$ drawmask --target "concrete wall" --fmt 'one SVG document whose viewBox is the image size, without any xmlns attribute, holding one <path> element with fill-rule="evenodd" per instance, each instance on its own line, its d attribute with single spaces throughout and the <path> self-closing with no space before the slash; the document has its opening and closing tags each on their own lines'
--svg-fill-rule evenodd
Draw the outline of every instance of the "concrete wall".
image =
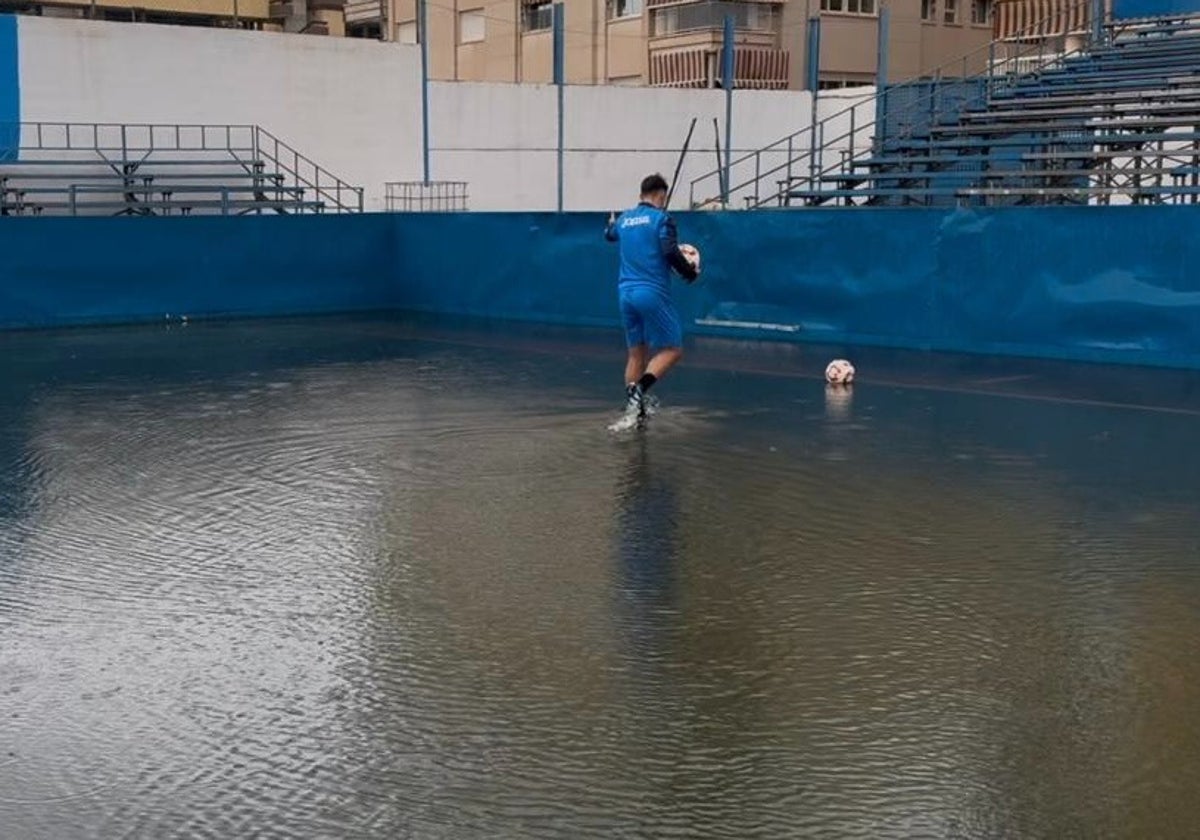
<svg viewBox="0 0 1200 840">
<path fill-rule="evenodd" d="M 419 50 L 394 43 L 207 29 L 19 17 L 21 120 L 32 121 L 179 123 L 258 123 L 338 176 L 366 188 L 367 209 L 382 209 L 385 181 L 420 179 L 422 171 Z M 691 117 L 700 118 L 679 190 L 680 207 L 686 202 L 688 181 L 716 168 L 712 117 L 724 124 L 725 96 L 720 91 L 578 86 L 566 88 L 566 209 L 589 210 L 623 206 L 633 199 L 637 181 L 649 171 L 672 172 Z M 446 82 L 431 84 L 432 178 L 469 181 L 471 209 L 512 210 L 553 209 L 556 205 L 556 90 L 551 86 Z M 812 104 L 806 92 L 735 91 L 733 135 L 735 154 L 751 151 L 805 126 Z M 847 99 L 830 94 L 822 105 L 822 114 L 842 109 Z M 786 146 L 758 161 L 763 170 L 783 162 Z M 753 174 L 753 162 L 737 166 L 733 181 L 738 184 Z M 720 192 L 714 178 L 696 196 L 704 199 Z"/>
<path fill-rule="evenodd" d="M 571 210 L 603 210 L 626 205 L 636 198 L 636 185 L 644 175 L 657 170 L 670 178 L 693 116 L 699 119 L 677 186 L 678 207 L 687 207 L 691 181 L 713 171 L 718 165 L 712 119 L 719 119 L 721 146 L 725 143 L 725 96 L 719 91 L 607 87 L 568 87 L 565 93 L 564 207 Z M 434 83 L 431 122 L 434 179 L 467 181 L 470 185 L 470 207 L 475 210 L 552 209 L 556 206 L 556 136 L 557 93 L 555 87 L 480 83 Z M 808 92 L 736 91 L 732 111 L 734 158 L 765 146 L 809 123 L 812 101 Z M 818 113 L 822 117 L 841 111 L 864 94 L 824 96 Z M 788 153 L 784 144 L 757 161 L 761 172 L 785 163 Z M 754 159 L 735 165 L 731 180 L 735 186 L 755 176 Z M 697 185 L 697 201 L 720 194 L 716 177 Z M 832 138 L 846 132 L 848 116 L 830 128 Z M 748 189 L 733 196 L 740 205 Z"/>
<path fill-rule="evenodd" d="M 420 177 L 420 123 L 419 52 L 412 47 L 368 41 L 211 29 L 22 17 L 18 19 L 22 121 L 42 121 L 177 123 L 258 123 L 340 177 L 367 188 L 367 208 L 382 209 L 384 181 Z"/>
</svg>

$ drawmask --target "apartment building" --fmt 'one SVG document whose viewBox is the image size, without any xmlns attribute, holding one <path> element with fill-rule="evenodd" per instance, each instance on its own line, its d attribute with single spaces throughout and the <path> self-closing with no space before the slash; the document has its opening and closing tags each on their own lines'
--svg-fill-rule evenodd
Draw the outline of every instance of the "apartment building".
<svg viewBox="0 0 1200 840">
<path fill-rule="evenodd" d="M 11 12 L 46 16 L 183 25 L 214 26 L 339 36 L 346 34 L 343 10 L 346 0 L 0 0 L 0 13 Z"/>
<path fill-rule="evenodd" d="M 740 88 L 795 89 L 805 86 L 809 18 L 821 17 L 820 85 L 824 88 L 871 84 L 875 81 L 880 0 L 565 0 L 566 78 L 572 84 L 615 84 L 710 88 L 719 84 L 723 18 L 732 14 L 735 25 L 735 83 Z M 437 79 L 545 82 L 551 78 L 551 0 L 427 0 L 431 75 Z M 890 0 L 889 79 L 898 80 L 924 74 L 976 50 L 967 70 L 982 70 L 993 29 L 993 0 Z M 348 30 L 364 27 L 381 38 L 417 42 L 417 0 L 352 0 L 345 5 Z"/>
<path fill-rule="evenodd" d="M 805 85 L 809 20 L 818 17 L 821 23 L 820 87 L 831 88 L 872 84 L 876 77 L 880 0 L 565 0 L 566 80 L 571 84 L 608 84 L 698 88 L 719 86 L 724 17 L 733 16 L 735 28 L 734 78 L 738 88 L 797 89 Z M 409 43 L 418 42 L 417 0 L 0 0 L 0 11 L 164 23 L 211 25 L 370 38 Z M 431 78 L 442 80 L 523 82 L 549 82 L 552 76 L 552 0 L 426 0 Z M 948 74 L 982 70 L 993 31 L 995 0 L 888 0 L 890 15 L 888 78 L 896 81 L 927 74 L 952 61 Z M 969 62 L 955 61 L 974 50 Z"/>
</svg>

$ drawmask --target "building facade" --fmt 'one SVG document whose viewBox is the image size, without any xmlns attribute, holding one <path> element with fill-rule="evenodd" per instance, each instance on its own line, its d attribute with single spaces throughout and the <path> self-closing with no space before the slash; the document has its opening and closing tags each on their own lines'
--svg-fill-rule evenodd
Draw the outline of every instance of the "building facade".
<svg viewBox="0 0 1200 840">
<path fill-rule="evenodd" d="M 572 84 L 618 84 L 678 87 L 717 87 L 724 16 L 732 14 L 735 24 L 735 82 L 739 88 L 798 89 L 805 86 L 809 19 L 821 18 L 820 86 L 826 88 L 874 84 L 877 69 L 879 0 L 565 0 L 566 78 Z M 472 81 L 545 82 L 551 80 L 551 0 L 427 0 L 431 74 L 436 79 Z M 953 76 L 965 55 L 968 73 L 982 70 L 986 62 L 986 44 L 993 38 L 993 0 L 891 0 L 888 79 L 896 81 L 936 72 L 940 67 Z M 417 0 L 372 0 L 346 4 L 349 31 L 361 25 L 377 36 L 412 43 L 417 42 Z"/>
<path fill-rule="evenodd" d="M 806 86 L 810 19 L 821 20 L 819 87 L 832 88 L 874 84 L 877 72 L 880 0 L 565 0 L 566 80 L 571 84 L 603 84 L 698 88 L 719 86 L 724 19 L 732 15 L 735 27 L 734 77 L 737 88 L 798 89 Z M 417 0 L 0 0 L 0 11 L 166 23 L 210 25 L 371 38 L 412 44 L 419 40 Z M 552 0 L 425 0 L 429 38 L 430 77 L 439 80 L 545 83 L 552 79 Z M 898 81 L 941 71 L 945 76 L 978 71 L 986 65 L 986 44 L 993 38 L 995 0 L 891 0 L 887 77 Z"/>
<path fill-rule="evenodd" d="M 344 22 L 344 0 L 0 0 L 0 13 L 14 12 L 52 17 L 82 18 L 180 25 L 214 26 L 340 36 L 346 34 Z"/>
</svg>

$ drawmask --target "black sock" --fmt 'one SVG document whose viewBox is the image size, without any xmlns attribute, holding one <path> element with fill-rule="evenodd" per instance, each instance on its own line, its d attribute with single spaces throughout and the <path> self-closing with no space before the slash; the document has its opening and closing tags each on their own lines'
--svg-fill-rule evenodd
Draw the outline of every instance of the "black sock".
<svg viewBox="0 0 1200 840">
<path fill-rule="evenodd" d="M 657 380 L 656 376 L 650 373 L 646 373 L 639 379 L 637 384 L 641 386 L 643 392 L 648 392 L 653 385 Z"/>
</svg>

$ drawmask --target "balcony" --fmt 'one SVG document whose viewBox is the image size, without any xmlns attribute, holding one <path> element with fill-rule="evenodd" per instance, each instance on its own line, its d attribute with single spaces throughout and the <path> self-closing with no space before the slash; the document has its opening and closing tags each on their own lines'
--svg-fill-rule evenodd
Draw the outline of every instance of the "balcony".
<svg viewBox="0 0 1200 840">
<path fill-rule="evenodd" d="M 735 32 L 734 63 L 734 83 L 737 88 L 787 89 L 790 53 L 781 47 L 782 2 L 728 2 L 724 0 L 701 0 L 697 2 L 672 2 L 668 0 L 651 0 L 649 51 L 650 85 L 662 87 L 707 88 L 719 86 L 724 21 L 727 15 L 733 17 Z"/>
<path fill-rule="evenodd" d="M 729 2 L 725 0 L 701 0 L 697 2 L 671 2 L 667 0 L 651 0 L 651 22 L 650 34 L 652 39 L 672 36 L 690 32 L 715 31 L 718 35 L 722 32 L 726 16 L 733 16 L 735 30 L 740 33 L 756 33 L 769 36 L 777 43 L 781 30 L 783 2 Z"/>
<path fill-rule="evenodd" d="M 649 58 L 649 84 L 653 87 L 698 88 L 714 88 L 720 86 L 720 48 L 685 48 L 668 50 L 651 50 Z M 734 88 L 741 89 L 787 90 L 790 58 L 788 50 L 737 46 L 734 51 Z"/>
<path fill-rule="evenodd" d="M 994 35 L 997 39 L 1010 40 L 1039 40 L 1048 37 L 1088 33 L 1090 26 L 1091 4 L 1081 3 L 1076 0 L 996 0 L 994 7 Z"/>
<path fill-rule="evenodd" d="M 347 0 L 344 7 L 344 13 L 345 23 L 349 26 L 353 25 L 374 24 L 382 23 L 385 19 L 385 0 Z"/>
</svg>

